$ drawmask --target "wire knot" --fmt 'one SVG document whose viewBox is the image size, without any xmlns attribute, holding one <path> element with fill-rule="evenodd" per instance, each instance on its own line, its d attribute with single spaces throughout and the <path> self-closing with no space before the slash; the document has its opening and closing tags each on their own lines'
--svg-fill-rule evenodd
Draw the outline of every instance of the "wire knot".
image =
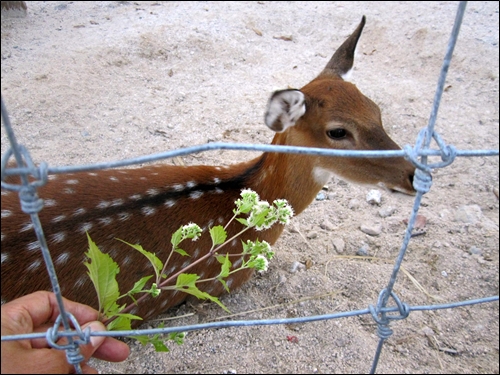
<svg viewBox="0 0 500 375">
<path fill-rule="evenodd" d="M 377 302 L 377 306 L 369 305 L 369 310 L 374 320 L 377 324 L 377 334 L 380 338 L 385 340 L 391 336 L 393 332 L 389 325 L 391 320 L 399 320 L 404 319 L 409 316 L 410 309 L 409 305 L 405 303 L 402 303 L 395 293 L 391 291 L 390 296 L 395 302 L 398 309 L 399 315 L 390 315 L 382 310 L 384 302 L 384 299 L 386 299 L 387 289 L 383 289 L 380 294 Z"/>
<path fill-rule="evenodd" d="M 87 345 L 90 341 L 90 327 L 88 327 L 83 332 L 75 317 L 70 313 L 66 312 L 66 316 L 70 320 L 74 327 L 73 337 L 67 344 L 56 344 L 62 338 L 70 338 L 66 335 L 61 334 L 69 331 L 59 331 L 62 321 L 62 315 L 59 315 L 55 322 L 53 327 L 48 330 L 46 334 L 46 338 L 49 345 L 53 348 L 66 351 L 67 362 L 73 365 L 77 365 L 85 359 L 83 355 L 80 352 L 79 345 Z"/>
</svg>

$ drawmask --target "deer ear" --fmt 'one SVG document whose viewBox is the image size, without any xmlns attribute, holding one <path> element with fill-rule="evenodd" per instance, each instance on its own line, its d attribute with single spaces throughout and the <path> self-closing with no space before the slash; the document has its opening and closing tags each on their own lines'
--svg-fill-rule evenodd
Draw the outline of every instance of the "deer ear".
<svg viewBox="0 0 500 375">
<path fill-rule="evenodd" d="M 306 111 L 305 96 L 300 90 L 281 90 L 273 93 L 268 102 L 265 117 L 265 124 L 271 129 L 276 132 L 282 132 L 296 123 L 300 117 L 302 117 Z"/>
<path fill-rule="evenodd" d="M 336 51 L 322 72 L 319 76 L 336 76 L 344 79 L 348 79 L 353 66 L 356 47 L 366 22 L 366 18 L 364 15 L 361 21 L 357 28 L 343 44 Z"/>
</svg>

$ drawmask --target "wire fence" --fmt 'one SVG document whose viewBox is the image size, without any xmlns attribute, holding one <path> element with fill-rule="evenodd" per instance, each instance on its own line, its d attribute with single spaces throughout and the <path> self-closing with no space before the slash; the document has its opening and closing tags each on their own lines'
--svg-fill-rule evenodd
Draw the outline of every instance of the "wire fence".
<svg viewBox="0 0 500 375">
<path fill-rule="evenodd" d="M 393 290 L 396 279 L 411 238 L 412 232 L 423 195 L 430 190 L 432 183 L 432 170 L 450 165 L 458 157 L 494 156 L 499 154 L 499 150 L 458 150 L 451 145 L 447 145 L 434 128 L 447 74 L 467 3 L 463 0 L 459 5 L 438 82 L 431 113 L 427 127 L 421 130 L 413 147 L 409 145 L 398 151 L 350 151 L 300 147 L 225 143 L 212 143 L 114 162 L 64 167 L 50 167 L 45 163 L 35 166 L 27 150 L 17 143 L 2 97 L 1 107 L 2 119 L 12 147 L 3 155 L 1 168 L 2 188 L 19 192 L 22 210 L 31 216 L 61 313 L 52 328 L 45 333 L 36 333 L 7 336 L 2 336 L 2 341 L 28 339 L 45 338 L 52 347 L 66 351 L 68 362 L 74 365 L 77 373 L 81 373 L 80 363 L 83 359 L 78 346 L 89 343 L 90 336 L 101 336 L 114 337 L 161 334 L 228 327 L 304 323 L 370 314 L 376 323 L 379 340 L 370 372 L 375 373 L 384 342 L 393 334 L 390 325 L 391 321 L 404 319 L 413 311 L 446 309 L 498 301 L 499 297 L 495 296 L 453 303 L 422 306 L 410 306 L 400 300 Z M 285 153 L 292 153 L 327 156 L 366 158 L 395 157 L 405 157 L 415 165 L 416 171 L 413 184 L 417 193 L 401 247 L 386 288 L 380 292 L 376 305 L 370 305 L 367 309 L 298 318 L 227 321 L 184 326 L 140 330 L 92 332 L 89 329 L 82 331 L 76 319 L 69 313 L 65 311 L 60 288 L 38 215 L 43 206 L 43 200 L 38 198 L 36 190 L 48 182 L 48 174 L 58 174 L 114 168 L 149 162 L 206 151 L 219 150 L 223 149 Z M 7 177 L 13 175 L 21 176 L 22 185 L 14 185 L 4 182 Z M 7 167 L 7 163 L 11 157 L 15 158 L 17 165 L 26 167 Z M 430 156 L 439 156 L 441 161 L 434 163 L 427 162 Z M 62 337 L 67 338 L 68 343 L 64 345 L 55 344 Z M 432 139 L 436 142 L 438 150 L 430 149 Z M 36 181 L 29 182 L 27 176 L 33 176 Z M 387 307 L 390 299 L 396 307 Z M 70 321 L 75 328 L 71 330 Z"/>
</svg>

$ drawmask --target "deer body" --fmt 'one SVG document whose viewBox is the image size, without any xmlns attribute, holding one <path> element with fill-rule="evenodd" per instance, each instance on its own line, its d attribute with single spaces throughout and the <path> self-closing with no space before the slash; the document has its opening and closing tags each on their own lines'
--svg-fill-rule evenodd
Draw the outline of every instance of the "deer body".
<svg viewBox="0 0 500 375">
<path fill-rule="evenodd" d="M 225 225 L 231 218 L 235 200 L 239 198 L 242 189 L 253 189 L 264 200 L 287 199 L 297 215 L 308 206 L 333 173 L 351 181 L 370 184 L 383 184 L 389 189 L 412 194 L 413 166 L 402 158 L 371 159 L 337 158 L 275 153 L 265 153 L 255 159 L 227 167 L 205 166 L 189 166 L 185 167 L 161 165 L 131 169 L 111 170 L 51 176 L 47 185 L 39 189 L 39 196 L 45 199 L 45 207 L 39 214 L 64 297 L 97 307 L 96 294 L 83 263 L 88 246 L 86 231 L 102 250 L 110 254 L 121 268 L 117 278 L 122 293 L 132 288 L 133 284 L 143 276 L 153 274 L 153 270 L 145 257 L 114 238 L 141 245 L 164 261 L 171 251 L 170 237 L 181 226 L 193 221 L 205 230 L 198 241 L 182 243 L 182 247 L 191 257 L 173 254 L 166 271 L 173 274 L 205 254 L 211 245 L 208 228 L 217 225 Z M 274 93 L 270 98 L 265 118 L 266 125 L 277 132 L 272 144 L 360 150 L 395 150 L 399 148 L 384 131 L 381 122 L 380 109 L 353 85 L 341 78 L 352 68 L 354 51 L 365 22 L 364 18 L 356 30 L 337 51 L 321 74 L 300 90 L 285 90 Z M 29 216 L 20 211 L 17 193 L 2 191 L 2 301 L 8 301 L 34 291 L 51 289 Z M 131 311 L 147 320 L 185 300 L 186 294 L 178 292 L 162 292 L 158 298 L 149 298 Z M 241 254 L 241 240 L 257 238 L 275 244 L 284 227 L 276 225 L 265 231 L 249 231 L 226 246 L 220 253 Z M 188 270 L 203 279 L 216 276 L 220 271 L 220 265 L 214 257 Z M 232 274 L 227 283 L 232 291 L 251 277 L 251 269 Z M 225 292 L 221 283 L 215 281 L 199 285 L 200 289 L 217 296 Z M 227 228 L 228 239 L 242 229 L 240 222 L 234 222 Z M 238 266 L 242 260 L 232 259 L 234 266 Z"/>
</svg>

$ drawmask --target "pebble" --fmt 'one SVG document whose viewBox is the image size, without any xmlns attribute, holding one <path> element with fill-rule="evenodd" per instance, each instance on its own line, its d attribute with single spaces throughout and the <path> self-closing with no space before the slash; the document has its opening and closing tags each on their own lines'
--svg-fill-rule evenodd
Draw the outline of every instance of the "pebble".
<svg viewBox="0 0 500 375">
<path fill-rule="evenodd" d="M 379 216 L 383 218 L 385 218 L 390 216 L 394 214 L 397 208 L 390 206 L 387 207 L 381 208 L 378 212 Z"/>
<path fill-rule="evenodd" d="M 359 208 L 360 207 L 360 203 L 359 200 L 355 199 L 351 199 L 348 204 L 348 208 L 352 210 L 355 210 Z"/>
<path fill-rule="evenodd" d="M 369 191 L 366 196 L 366 200 L 369 204 L 376 205 L 380 205 L 381 203 L 381 199 L 382 195 L 380 190 L 378 190 L 374 189 Z"/>
<path fill-rule="evenodd" d="M 322 201 L 326 199 L 326 194 L 323 192 L 319 192 L 316 197 L 317 202 L 318 201 Z"/>
<path fill-rule="evenodd" d="M 345 248 L 345 243 L 343 239 L 341 238 L 335 238 L 331 240 L 334 248 L 337 252 L 338 253 L 343 253 Z"/>
<path fill-rule="evenodd" d="M 479 205 L 463 205 L 458 208 L 455 212 L 454 217 L 455 221 L 457 221 L 469 224 L 474 224 L 478 223 L 481 219 L 482 215 L 482 211 Z"/>
<path fill-rule="evenodd" d="M 328 231 L 332 231 L 336 228 L 335 227 L 330 221 L 326 220 L 325 220 L 320 224 L 320 228 L 321 228 Z"/>
<path fill-rule="evenodd" d="M 373 223 L 368 224 L 363 224 L 359 227 L 362 232 L 371 236 L 377 236 L 381 234 L 382 230 L 382 224 L 378 223 Z"/>
<path fill-rule="evenodd" d="M 318 237 L 318 233 L 314 231 L 312 231 L 308 233 L 306 237 L 308 238 L 306 239 L 314 239 Z"/>
<path fill-rule="evenodd" d="M 469 252 L 472 256 L 474 254 L 481 255 L 482 255 L 482 251 L 481 249 L 476 247 L 477 246 L 471 246 L 469 250 Z"/>
<path fill-rule="evenodd" d="M 363 243 L 361 247 L 360 247 L 356 253 L 356 255 L 361 256 L 368 256 L 369 246 L 368 244 L 364 243 Z"/>
<path fill-rule="evenodd" d="M 291 266 L 289 272 L 291 273 L 295 273 L 299 271 L 305 271 L 306 267 L 305 265 L 300 262 L 296 261 L 294 261 Z"/>
</svg>

